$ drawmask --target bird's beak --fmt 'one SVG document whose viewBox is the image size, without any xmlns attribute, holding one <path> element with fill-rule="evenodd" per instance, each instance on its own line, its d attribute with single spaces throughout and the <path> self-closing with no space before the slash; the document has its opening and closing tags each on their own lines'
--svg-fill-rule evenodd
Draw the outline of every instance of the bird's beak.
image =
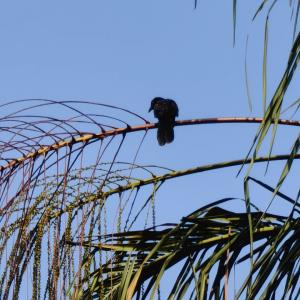
<svg viewBox="0 0 300 300">
<path fill-rule="evenodd" d="M 151 105 L 148 111 L 149 112 L 153 110 L 153 107 Z"/>
</svg>

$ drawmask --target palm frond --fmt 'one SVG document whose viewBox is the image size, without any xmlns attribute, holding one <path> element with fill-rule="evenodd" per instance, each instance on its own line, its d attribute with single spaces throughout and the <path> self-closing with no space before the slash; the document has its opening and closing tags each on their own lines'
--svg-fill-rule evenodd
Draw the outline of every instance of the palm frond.
<svg viewBox="0 0 300 300">
<path fill-rule="evenodd" d="M 124 272 L 128 273 L 128 266 L 131 265 L 131 271 L 128 289 L 127 299 L 131 299 L 143 286 L 144 292 L 140 299 L 148 299 L 150 293 L 154 295 L 167 270 L 180 262 L 182 267 L 169 293 L 168 299 L 180 298 L 198 294 L 199 299 L 203 299 L 204 295 L 210 295 L 209 297 L 220 297 L 225 290 L 224 281 L 226 272 L 231 272 L 234 265 L 238 263 L 242 263 L 248 255 L 241 255 L 250 243 L 249 236 L 248 213 L 234 213 L 217 206 L 213 203 L 183 218 L 179 224 L 158 226 L 141 231 L 123 232 L 100 237 L 106 241 L 102 243 L 81 242 L 81 246 L 93 248 L 90 254 L 95 256 L 101 252 L 112 252 L 113 256 L 100 268 L 95 270 L 91 273 L 92 277 L 85 278 L 79 288 L 79 293 L 75 288 L 75 292 L 84 298 L 90 295 L 100 295 L 105 299 L 114 299 L 123 288 L 124 278 Z M 274 259 L 274 264 L 282 256 L 286 262 L 289 248 L 295 242 L 298 234 L 299 225 L 296 219 L 254 211 L 251 215 L 255 229 L 253 233 L 253 253 L 255 257 L 252 271 L 253 281 L 250 288 L 250 296 L 258 295 L 271 272 L 272 264 L 268 265 L 268 259 Z M 98 283 L 91 289 L 88 285 L 88 280 Z M 249 276 L 241 288 L 239 295 L 243 291 L 249 279 Z M 206 282 L 210 275 L 214 278 L 214 282 Z M 218 202 L 227 203 L 233 199 L 224 199 Z M 214 266 L 218 266 L 217 271 L 213 276 Z M 269 296 L 269 287 L 263 292 Z M 287 289 L 289 292 L 293 285 L 291 283 Z M 69 242 L 74 246 L 79 244 L 75 242 Z M 294 256 L 293 260 L 298 261 L 298 256 Z M 291 236 L 281 245 L 285 238 Z M 272 282 L 271 278 L 269 285 L 273 287 Z M 283 275 L 279 272 L 277 276 Z"/>
</svg>

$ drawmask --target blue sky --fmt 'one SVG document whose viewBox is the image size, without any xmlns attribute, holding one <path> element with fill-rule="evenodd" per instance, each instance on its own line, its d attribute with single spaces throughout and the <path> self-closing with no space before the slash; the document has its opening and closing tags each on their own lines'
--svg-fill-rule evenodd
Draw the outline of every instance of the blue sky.
<svg viewBox="0 0 300 300">
<path fill-rule="evenodd" d="M 199 1 L 198 8 L 193 10 L 193 1 L 166 0 L 132 1 L 38 1 L 29 0 L 2 2 L 0 6 L 0 104 L 13 100 L 31 98 L 44 98 L 60 100 L 87 100 L 120 106 L 133 111 L 154 122 L 153 116 L 148 111 L 151 99 L 156 96 L 168 97 L 177 101 L 179 108 L 179 119 L 227 116 L 262 116 L 262 66 L 265 11 L 252 23 L 251 19 L 261 1 L 238 2 L 236 44 L 233 48 L 232 1 Z M 156 164 L 176 169 L 186 168 L 209 163 L 242 158 L 248 150 L 257 125 L 210 125 L 182 127 L 175 128 L 175 142 L 162 148 L 157 145 L 155 131 L 148 133 L 136 162 L 150 164 Z M 243 177 L 235 178 L 237 169 L 223 170 L 169 181 L 158 195 L 157 222 L 179 221 L 180 217 L 209 202 L 228 196 L 243 197 Z M 292 40 L 293 24 L 290 20 L 291 10 L 286 1 L 281 1 L 274 9 L 269 25 L 268 100 L 274 92 L 286 64 Z M 283 142 L 275 145 L 274 153 L 287 152 L 299 130 L 286 128 L 278 133 Z M 264 168 L 258 167 L 254 171 L 258 178 L 270 184 L 276 184 L 282 164 L 275 164 L 270 167 L 270 173 L 264 178 Z M 253 112 L 249 110 L 246 91 L 244 70 L 246 38 L 248 34 L 249 40 L 247 61 L 250 86 L 253 103 Z M 287 94 L 285 106 L 297 99 L 297 75 Z M 295 182 L 291 179 L 283 189 L 290 192 L 289 196 L 295 196 L 297 192 L 294 188 Z M 268 203 L 268 194 L 256 188 L 253 193 L 258 198 L 266 196 L 264 206 Z M 142 134 L 133 134 L 129 142 L 136 146 L 134 140 L 141 139 Z M 128 152 L 119 154 L 125 159 Z M 283 210 L 279 204 L 276 211 Z"/>
</svg>

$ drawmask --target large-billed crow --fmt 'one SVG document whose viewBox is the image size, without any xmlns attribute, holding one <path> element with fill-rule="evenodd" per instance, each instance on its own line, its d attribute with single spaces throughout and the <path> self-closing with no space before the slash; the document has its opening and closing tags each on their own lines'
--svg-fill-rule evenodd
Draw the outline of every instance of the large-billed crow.
<svg viewBox="0 0 300 300">
<path fill-rule="evenodd" d="M 167 143 L 171 143 L 174 139 L 174 132 L 173 128 L 175 123 L 175 119 L 178 115 L 178 107 L 175 101 L 170 99 L 165 99 L 160 97 L 156 97 L 151 101 L 151 105 L 149 111 L 154 110 L 154 117 L 158 118 L 158 122 L 157 139 L 160 146 L 162 146 Z"/>
</svg>

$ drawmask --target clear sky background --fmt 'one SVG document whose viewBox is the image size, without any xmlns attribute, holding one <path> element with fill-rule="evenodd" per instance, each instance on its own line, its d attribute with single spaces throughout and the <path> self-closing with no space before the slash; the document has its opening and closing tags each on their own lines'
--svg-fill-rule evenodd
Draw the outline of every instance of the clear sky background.
<svg viewBox="0 0 300 300">
<path fill-rule="evenodd" d="M 198 8 L 193 10 L 193 1 L 166 0 L 90 1 L 38 1 L 29 0 L 25 1 L 1 1 L 0 9 L 0 102 L 31 98 L 44 98 L 60 100 L 86 100 L 116 105 L 138 113 L 150 121 L 155 121 L 152 114 L 147 114 L 151 99 L 156 96 L 160 96 L 175 99 L 179 107 L 179 119 L 231 116 L 262 116 L 262 62 L 263 54 L 265 10 L 252 22 L 252 18 L 261 1 L 238 1 L 236 42 L 233 48 L 233 28 L 232 1 L 199 1 Z M 220 125 L 183 126 L 175 128 L 175 142 L 164 147 L 158 146 L 155 131 L 148 132 L 137 159 L 137 163 L 156 164 L 176 169 L 183 169 L 215 162 L 242 158 L 246 155 L 258 125 Z M 227 170 L 195 175 L 169 181 L 157 196 L 157 222 L 178 222 L 180 218 L 207 203 L 225 197 L 243 197 L 243 176 L 236 178 L 237 167 Z M 290 20 L 291 10 L 287 1 L 279 1 L 270 18 L 267 101 L 272 96 L 284 70 L 292 42 L 293 24 Z M 287 153 L 300 129 L 284 128 L 279 130 L 278 137 L 281 142 L 275 144 L 274 153 Z M 263 167 L 254 168 L 253 175 L 271 185 L 276 184 L 280 174 L 281 163 L 273 163 L 265 177 Z M 253 101 L 253 112 L 249 110 L 245 81 L 245 49 L 247 34 L 249 38 L 247 61 L 250 91 Z M 298 97 L 299 74 L 298 73 L 286 96 L 284 108 Z M 262 209 L 267 205 L 272 195 L 253 187 L 253 196 Z M 292 197 L 297 194 L 295 176 L 290 176 L 282 190 Z M 132 158 L 143 133 L 131 134 L 127 149 L 132 149 Z M 275 202 L 273 212 L 283 212 L 282 202 Z M 127 153 L 120 153 L 120 158 L 127 158 Z"/>
</svg>

